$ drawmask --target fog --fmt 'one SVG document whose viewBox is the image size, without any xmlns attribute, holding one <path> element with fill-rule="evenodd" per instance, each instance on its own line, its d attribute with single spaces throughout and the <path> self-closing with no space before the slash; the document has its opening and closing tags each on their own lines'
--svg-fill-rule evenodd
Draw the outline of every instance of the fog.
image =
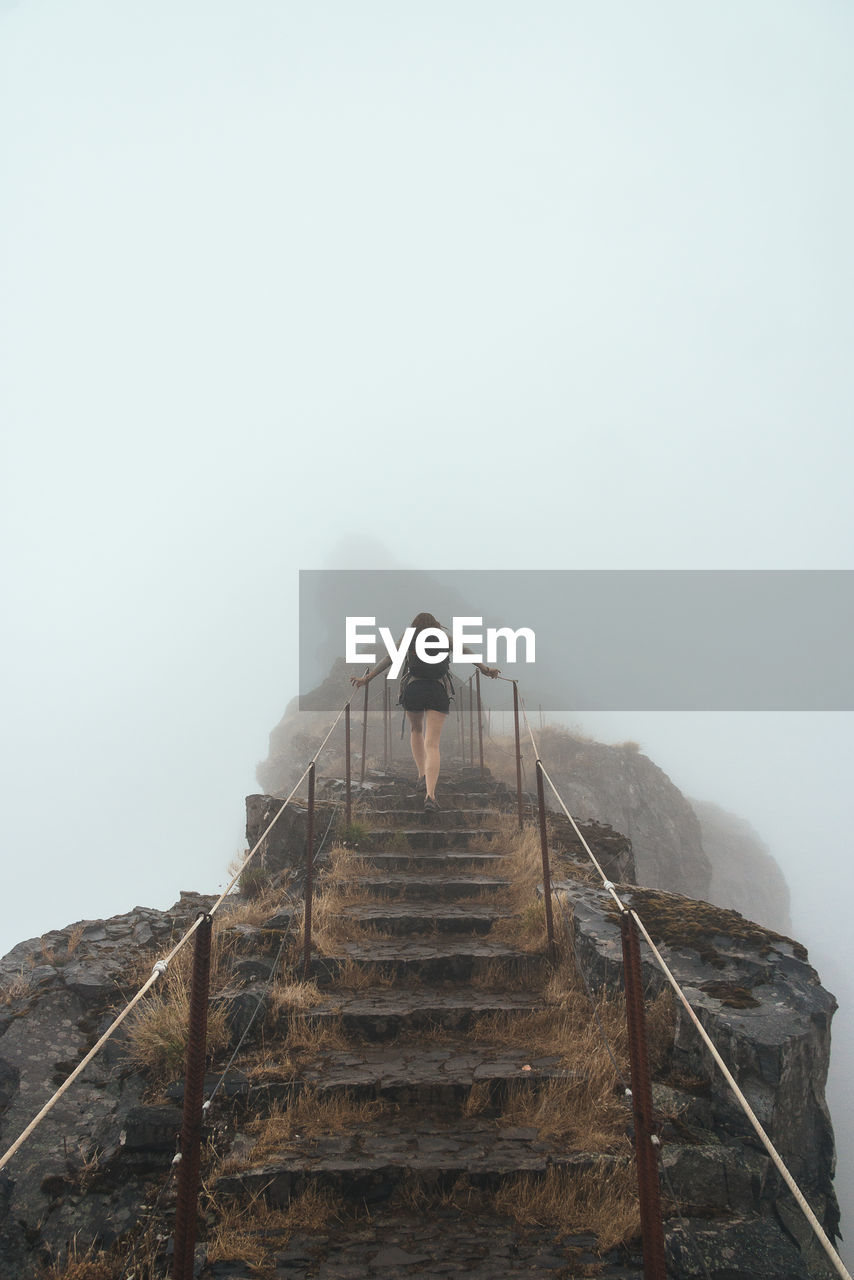
<svg viewBox="0 0 854 1280">
<path fill-rule="evenodd" d="M 2 344 L 3 851 L 7 882 L 0 909 L 0 948 L 78 919 L 174 901 L 180 889 L 216 890 L 242 840 L 243 804 L 272 727 L 297 689 L 297 573 L 304 568 L 852 569 L 852 169 L 852 10 L 836 3 L 699 6 L 618 3 L 294 4 L 0 1 Z M 634 738 L 686 793 L 718 802 L 753 822 L 791 883 L 794 928 L 842 1005 L 834 1025 L 833 1097 L 844 1230 L 854 1219 L 854 1126 L 839 1084 L 854 1047 L 847 902 L 851 899 L 851 715 L 587 714 L 583 727 L 607 740 Z"/>
</svg>

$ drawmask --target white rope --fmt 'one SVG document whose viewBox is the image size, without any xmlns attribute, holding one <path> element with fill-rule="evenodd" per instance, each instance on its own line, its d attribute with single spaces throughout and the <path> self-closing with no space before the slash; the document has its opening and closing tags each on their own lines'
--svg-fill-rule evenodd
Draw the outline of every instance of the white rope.
<svg viewBox="0 0 854 1280">
<path fill-rule="evenodd" d="M 0 1159 L 0 1171 L 4 1168 L 45 1116 L 49 1113 L 74 1081 L 107 1042 L 127 1016 L 153 985 L 167 970 L 170 963 L 194 934 L 203 919 L 214 914 L 234 885 L 293 797 L 328 741 L 350 701 L 342 707 L 313 758 L 288 796 L 255 845 L 245 858 L 240 868 L 211 908 L 206 912 L 201 913 L 168 954 L 154 963 L 151 975 L 111 1024 L 101 1037 L 53 1094 Z"/>
<path fill-rule="evenodd" d="M 839 1276 L 844 1280 L 853 1280 L 790 1172 L 765 1131 L 684 993 L 678 982 L 654 943 L 636 910 L 624 903 L 617 893 L 614 884 L 608 879 L 542 763 L 522 696 L 518 695 L 537 760 L 559 803 L 603 881 L 603 885 L 622 912 L 629 912 L 639 927 L 656 960 L 673 988 L 725 1078 L 733 1093 L 809 1223 Z"/>
</svg>

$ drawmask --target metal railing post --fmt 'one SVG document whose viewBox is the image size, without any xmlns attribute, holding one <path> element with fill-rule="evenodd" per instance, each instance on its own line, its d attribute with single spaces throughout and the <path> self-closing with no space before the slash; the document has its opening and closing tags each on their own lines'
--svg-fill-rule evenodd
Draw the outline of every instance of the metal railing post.
<svg viewBox="0 0 854 1280">
<path fill-rule="evenodd" d="M 366 761 L 367 728 L 368 720 L 368 707 L 369 685 L 365 683 L 364 688 L 364 701 L 362 735 L 362 749 L 360 779 L 360 787 L 364 782 L 365 777 Z M 367 667 L 365 674 L 370 670 Z"/>
<path fill-rule="evenodd" d="M 383 768 L 385 772 L 388 768 L 389 758 L 389 750 L 388 746 L 389 736 L 389 694 L 388 681 L 386 679 L 383 689 Z"/>
<path fill-rule="evenodd" d="M 481 777 L 484 772 L 483 741 L 483 727 L 482 706 L 480 676 L 480 670 L 476 668 L 477 715 L 478 724 L 479 762 Z"/>
<path fill-rule="evenodd" d="M 513 680 L 513 699 L 516 766 L 517 791 L 518 818 L 520 830 L 524 826 L 523 816 L 522 779 L 519 712 L 517 680 Z"/>
<path fill-rule="evenodd" d="M 388 740 L 389 744 L 388 749 L 389 764 L 393 769 L 394 755 L 394 704 L 392 700 L 392 689 L 391 685 L 387 680 L 389 713 L 389 719 Z"/>
<path fill-rule="evenodd" d="M 539 821 L 543 874 L 543 883 L 548 946 L 550 951 L 554 951 L 554 931 L 551 886 L 544 791 L 544 787 L 541 762 L 538 757 L 536 764 L 536 771 Z"/>
<path fill-rule="evenodd" d="M 208 1001 L 209 994 L 212 917 L 206 913 L 196 931 L 190 998 L 188 1039 L 185 1066 L 185 1081 L 178 1175 L 177 1202 L 174 1235 L 173 1276 L 178 1280 L 192 1280 L 194 1269 L 202 1125 Z"/>
<path fill-rule="evenodd" d="M 315 761 L 309 764 L 308 777 L 308 809 L 306 847 L 305 915 L 304 916 L 304 954 L 303 975 L 305 981 L 310 978 L 313 878 L 314 813 L 315 803 Z"/>
<path fill-rule="evenodd" d="M 461 684 L 459 688 L 460 697 L 456 708 L 459 734 L 460 750 L 460 761 L 463 768 L 466 762 L 465 755 L 465 729 L 464 725 L 465 717 L 465 709 L 462 705 L 464 685 Z"/>
<path fill-rule="evenodd" d="M 474 763 L 474 705 L 473 678 L 470 677 L 468 683 L 469 728 L 469 759 L 470 765 L 473 769 Z"/>
<path fill-rule="evenodd" d="M 621 914 L 621 926 L 634 1124 L 645 1280 L 666 1280 L 664 1237 L 661 1212 L 660 1193 L 653 1121 L 651 1084 L 647 1046 L 641 963 L 638 930 L 631 912 L 625 909 Z"/>
<path fill-rule="evenodd" d="M 348 702 L 345 709 L 345 804 L 346 823 L 348 830 L 352 822 L 351 768 L 351 730 L 350 703 Z"/>
</svg>

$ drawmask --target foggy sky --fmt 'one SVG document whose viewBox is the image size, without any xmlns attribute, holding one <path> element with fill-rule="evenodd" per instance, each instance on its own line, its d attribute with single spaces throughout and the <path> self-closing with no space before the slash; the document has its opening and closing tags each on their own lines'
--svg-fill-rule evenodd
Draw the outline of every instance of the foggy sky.
<svg viewBox="0 0 854 1280">
<path fill-rule="evenodd" d="M 226 863 L 242 845 L 243 804 L 270 731 L 297 688 L 297 571 L 302 568 L 851 568 L 852 381 L 852 10 L 838 3 L 608 3 L 329 4 L 8 0 L 0 5 L 0 91 L 3 606 L 2 838 L 8 879 L 0 910 L 0 951 L 53 927 L 224 885 Z M 633 738 L 686 792 L 728 806 L 754 823 L 792 885 L 795 928 L 843 1005 L 833 1035 L 854 1053 L 854 994 L 849 979 L 851 716 L 623 716 L 593 725 L 606 740 Z M 854 1186 L 854 1126 L 835 1101 L 841 1185 Z"/>
</svg>

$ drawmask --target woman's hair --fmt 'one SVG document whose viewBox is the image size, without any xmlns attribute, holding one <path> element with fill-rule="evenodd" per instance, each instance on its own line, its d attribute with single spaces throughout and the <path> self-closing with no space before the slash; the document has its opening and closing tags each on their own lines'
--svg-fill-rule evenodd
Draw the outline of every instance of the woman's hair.
<svg viewBox="0 0 854 1280">
<path fill-rule="evenodd" d="M 435 628 L 444 630 L 441 623 L 430 613 L 422 612 L 415 617 L 410 625 L 414 628 L 417 634 L 427 628 Z"/>
</svg>

